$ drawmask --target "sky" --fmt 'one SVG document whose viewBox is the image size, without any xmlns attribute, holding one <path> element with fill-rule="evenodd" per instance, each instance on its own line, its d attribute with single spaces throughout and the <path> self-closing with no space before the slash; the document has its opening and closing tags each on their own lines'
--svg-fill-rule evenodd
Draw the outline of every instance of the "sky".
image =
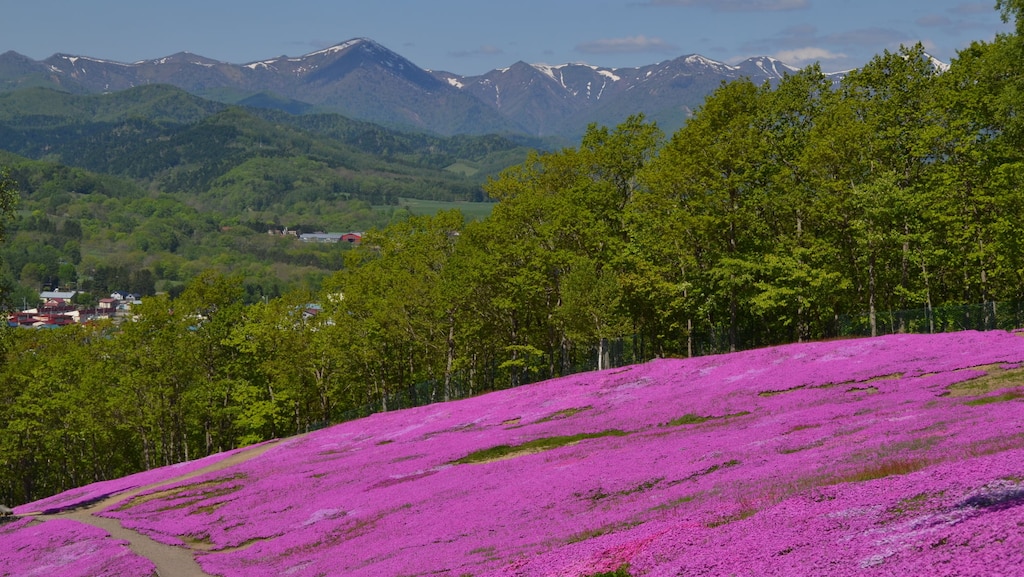
<svg viewBox="0 0 1024 577">
<path fill-rule="evenodd" d="M 157 2 L 150 0 L 4 0 L 0 28 L 0 52 L 14 51 L 40 61 L 58 52 L 126 63 L 189 52 L 224 62 L 242 64 L 283 56 L 300 56 L 356 37 L 370 38 L 423 68 L 473 76 L 520 61 L 535 64 L 583 63 L 614 68 L 643 66 L 695 53 L 731 65 L 752 56 L 770 56 L 797 67 L 819 62 L 826 73 L 860 67 L 885 50 L 896 51 L 900 45 L 921 42 L 929 53 L 946 63 L 973 41 L 989 41 L 1012 28 L 1001 21 L 993 0 L 282 0 L 180 0 Z"/>
</svg>

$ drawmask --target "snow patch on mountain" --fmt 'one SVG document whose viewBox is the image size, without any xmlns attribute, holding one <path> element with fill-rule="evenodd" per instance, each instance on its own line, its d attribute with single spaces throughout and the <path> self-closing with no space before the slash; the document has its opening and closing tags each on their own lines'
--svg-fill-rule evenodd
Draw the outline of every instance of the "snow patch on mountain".
<svg viewBox="0 0 1024 577">
<path fill-rule="evenodd" d="M 712 60 L 698 54 L 694 54 L 685 58 L 685 63 L 692 65 L 697 65 L 720 70 L 725 71 L 734 71 L 736 68 L 720 62 Z"/>
<path fill-rule="evenodd" d="M 747 60 L 765 74 L 769 76 L 780 77 L 797 72 L 799 68 L 791 66 L 771 57 L 760 57 Z"/>
<path fill-rule="evenodd" d="M 353 46 L 370 41 L 364 38 L 355 38 L 348 41 L 317 51 L 305 55 L 305 57 L 310 57 L 335 54 L 343 51 Z"/>
</svg>

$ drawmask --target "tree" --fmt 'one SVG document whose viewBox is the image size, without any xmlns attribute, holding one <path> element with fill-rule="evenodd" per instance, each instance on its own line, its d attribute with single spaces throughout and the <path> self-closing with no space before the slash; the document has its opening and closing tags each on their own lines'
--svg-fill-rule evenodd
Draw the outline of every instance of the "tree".
<svg viewBox="0 0 1024 577">
<path fill-rule="evenodd" d="M 934 104 L 937 73 L 920 44 L 894 53 L 887 51 L 844 78 L 838 90 L 828 98 L 801 161 L 821 195 L 821 234 L 840 250 L 843 276 L 854 290 L 851 312 L 867 311 L 872 336 L 877 334 L 877 310 L 898 309 L 925 303 L 927 291 L 917 265 L 928 266 L 919 260 L 929 227 L 927 206 L 936 204 L 929 194 L 929 179 L 938 159 L 938 109 Z"/>
<path fill-rule="evenodd" d="M 479 250 L 477 260 L 484 271 L 479 291 L 489 296 L 474 300 L 484 318 L 488 318 L 505 351 L 498 364 L 509 370 L 510 384 L 514 386 L 534 374 L 550 376 L 567 373 L 580 355 L 590 355 L 592 346 L 601 360 L 603 338 L 622 335 L 626 324 L 619 283 L 627 240 L 623 211 L 640 188 L 639 174 L 661 144 L 662 135 L 655 125 L 646 122 L 642 116 L 634 116 L 612 130 L 590 125 L 579 148 L 532 156 L 525 164 L 511 168 L 487 186 L 488 193 L 500 201 L 487 222 L 473 228 L 470 238 Z M 593 282 L 600 290 L 580 290 L 584 282 Z"/>
<path fill-rule="evenodd" d="M 134 443 L 124 437 L 111 417 L 111 405 L 103 373 L 97 370 L 95 343 L 102 341 L 104 327 L 72 325 L 61 329 L 34 331 L 17 331 L 12 349 L 3 359 L 0 393 L 0 498 L 8 502 L 24 502 L 78 486 L 138 471 Z"/>
<path fill-rule="evenodd" d="M 689 237 L 682 247 L 693 255 L 681 266 L 687 277 L 674 276 L 682 283 L 703 285 L 701 301 L 689 303 L 687 314 L 701 317 L 702 325 L 714 332 L 724 327 L 724 339 L 733 351 L 739 346 L 741 325 L 745 323 L 743 311 L 753 289 L 753 281 L 767 231 L 757 209 L 768 189 L 770 171 L 777 168 L 767 163 L 766 144 L 758 124 L 759 112 L 769 88 L 756 86 L 748 80 L 739 80 L 722 86 L 709 96 L 684 127 L 675 133 L 645 174 L 645 185 L 656 194 L 667 195 L 671 204 L 665 209 L 679 214 L 651 215 L 655 218 L 681 219 L 687 221 L 672 227 Z M 688 330 L 694 324 L 692 316 L 687 322 Z"/>
<path fill-rule="evenodd" d="M 1001 17 L 1004 22 L 1014 21 L 1017 36 L 1024 37 L 1024 0 L 996 0 L 995 8 L 1001 12 Z"/>
<path fill-rule="evenodd" d="M 329 280 L 323 293 L 324 312 L 318 332 L 324 334 L 323 348 L 343 343 L 357 362 L 350 366 L 371 386 L 373 399 L 385 411 L 394 407 L 395 400 L 416 404 L 434 400 L 433 384 L 442 379 L 450 386 L 450 366 L 457 310 L 457 296 L 444 290 L 443 279 L 463 226 L 463 215 L 457 210 L 438 213 L 434 216 L 415 216 L 393 224 L 382 231 L 371 231 L 364 236 L 361 247 L 352 253 L 345 269 Z M 339 377 L 331 373 L 320 385 L 326 395 Z M 431 391 L 424 393 L 416 385 L 431 385 Z M 327 335 L 337 335 L 333 344 Z"/>
<path fill-rule="evenodd" d="M 816 65 L 785 76 L 776 89 L 764 95 L 757 122 L 766 144 L 767 164 L 774 167 L 767 182 L 770 192 L 763 197 L 764 205 L 760 212 L 774 236 L 766 246 L 754 284 L 755 291 L 750 301 L 751 312 L 762 319 L 765 342 L 801 341 L 827 332 L 827 327 L 848 284 L 834 266 L 838 253 L 824 233 L 822 218 L 827 201 L 822 202 L 821 191 L 813 182 L 812 173 L 800 160 L 808 148 L 814 129 L 832 95 L 832 83 Z"/>
<path fill-rule="evenodd" d="M 6 226 L 8 221 L 13 215 L 15 206 L 18 199 L 18 189 L 17 184 L 10 176 L 8 168 L 0 169 L 0 244 L 6 240 Z M 6 310 L 9 305 L 10 287 L 3 286 L 0 282 L 0 311 Z"/>
<path fill-rule="evenodd" d="M 231 415 L 238 443 L 243 444 L 307 431 L 312 423 L 323 418 L 320 390 L 310 390 L 307 371 L 318 371 L 322 374 L 330 363 L 317 362 L 322 354 L 342 359 L 344 351 L 336 342 L 334 347 L 324 350 L 320 346 L 319 324 L 314 327 L 304 319 L 310 298 L 302 293 L 290 293 L 283 297 L 256 303 L 245 308 L 225 342 L 237 351 L 238 362 L 230 370 L 235 379 L 231 397 L 238 409 Z"/>
<path fill-rule="evenodd" d="M 14 209 L 18 199 L 18 187 L 16 182 L 11 177 L 8 168 L 0 169 L 0 242 L 6 241 L 6 221 L 12 217 Z"/>
</svg>

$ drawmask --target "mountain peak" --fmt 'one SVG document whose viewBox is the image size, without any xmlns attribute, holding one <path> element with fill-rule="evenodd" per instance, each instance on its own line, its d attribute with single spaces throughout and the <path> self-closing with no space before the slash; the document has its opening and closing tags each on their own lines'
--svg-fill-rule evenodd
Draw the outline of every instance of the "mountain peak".
<svg viewBox="0 0 1024 577">
<path fill-rule="evenodd" d="M 770 79 L 780 79 L 787 74 L 791 74 L 801 70 L 769 56 L 760 56 L 746 59 L 735 67 L 743 73 L 752 77 L 766 77 Z"/>
<path fill-rule="evenodd" d="M 928 53 L 924 51 L 924 57 L 928 59 L 928 60 L 936 71 L 940 73 L 944 73 L 950 69 L 950 64 L 944 62 L 940 60 Z"/>
<path fill-rule="evenodd" d="M 709 59 L 699 54 L 691 54 L 683 58 L 684 62 L 689 65 L 700 66 L 722 70 L 733 70 L 735 68 L 724 63 Z"/>
<path fill-rule="evenodd" d="M 320 50 L 309 53 L 303 56 L 304 58 L 341 53 L 353 47 L 363 45 L 372 48 L 377 48 L 384 49 L 381 45 L 368 38 L 362 37 L 357 37 Z"/>
</svg>

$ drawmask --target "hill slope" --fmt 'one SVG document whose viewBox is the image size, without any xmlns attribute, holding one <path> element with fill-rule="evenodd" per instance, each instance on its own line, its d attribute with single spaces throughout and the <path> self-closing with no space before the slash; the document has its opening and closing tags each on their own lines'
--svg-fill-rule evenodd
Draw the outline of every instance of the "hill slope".
<svg viewBox="0 0 1024 577">
<path fill-rule="evenodd" d="M 578 375 L 465 400 L 379 415 L 278 442 L 246 460 L 210 466 L 227 455 L 91 486 L 15 509 L 25 516 L 44 509 L 56 515 L 39 524 L 25 518 L 0 527 L 0 539 L 19 545 L 0 552 L 0 573 L 26 574 L 64 559 L 66 577 L 119 551 L 124 575 L 144 575 L 153 569 L 117 542 L 90 533 L 92 546 L 71 550 L 74 535 L 86 532 L 61 514 L 83 505 L 159 542 L 189 548 L 204 571 L 212 575 L 538 575 L 589 576 L 612 572 L 616 575 L 1016 575 L 1024 571 L 1024 419 L 1024 337 L 1004 332 L 909 335 L 795 345 L 685 360 L 660 360 L 624 369 Z"/>
<path fill-rule="evenodd" d="M 443 138 L 421 134 L 402 133 L 332 114 L 291 115 L 271 110 L 234 107 L 203 100 L 171 86 L 141 86 L 112 94 L 78 95 L 40 88 L 0 93 L 0 148 L 33 159 L 41 159 L 136 180 L 153 189 L 205 197 L 197 202 L 236 213 L 275 205 L 279 213 L 298 202 L 358 198 L 381 204 L 398 196 L 445 200 L 483 199 L 482 184 L 493 175 L 525 158 L 530 141 L 491 136 Z M 445 168 L 461 163 L 480 168 L 472 178 Z M 280 175 L 281 167 L 293 166 Z"/>
</svg>

